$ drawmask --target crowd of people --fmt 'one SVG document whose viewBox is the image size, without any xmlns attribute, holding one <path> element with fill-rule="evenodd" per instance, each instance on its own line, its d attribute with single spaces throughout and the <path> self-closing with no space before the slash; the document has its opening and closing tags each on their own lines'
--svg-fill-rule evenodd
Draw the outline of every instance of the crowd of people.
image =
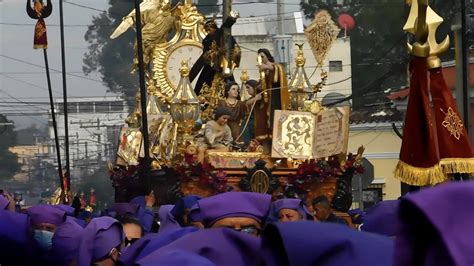
<svg viewBox="0 0 474 266">
<path fill-rule="evenodd" d="M 423 189 L 395 200 L 383 201 L 371 207 L 365 212 L 354 210 L 350 212 L 352 220 L 348 221 L 336 216 L 331 210 L 329 200 L 324 196 L 315 197 L 309 209 L 301 199 L 281 199 L 273 201 L 271 195 L 247 192 L 227 192 L 204 198 L 194 195 L 184 196 L 173 205 L 163 205 L 155 207 L 154 195 L 140 196 L 127 203 L 118 203 L 96 215 L 86 210 L 78 210 L 68 205 L 55 205 L 39 204 L 22 211 L 15 210 L 12 199 L 0 195 L 0 265 L 178 265 L 331 265 L 474 265 L 474 233 L 472 203 L 474 199 L 474 182 L 454 182 Z"/>
</svg>

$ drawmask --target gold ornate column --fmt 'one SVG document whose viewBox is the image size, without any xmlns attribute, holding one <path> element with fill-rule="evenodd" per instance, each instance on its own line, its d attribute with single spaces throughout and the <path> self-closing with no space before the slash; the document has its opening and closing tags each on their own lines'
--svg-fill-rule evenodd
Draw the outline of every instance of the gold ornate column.
<svg viewBox="0 0 474 266">
<path fill-rule="evenodd" d="M 296 44 L 298 48 L 297 56 L 295 60 L 296 64 L 296 68 L 289 83 L 290 101 L 291 110 L 298 111 L 303 111 L 305 101 L 308 100 L 313 90 L 305 71 L 304 67 L 306 60 L 304 56 L 303 49 L 302 50 L 303 44 Z"/>
<path fill-rule="evenodd" d="M 197 97 L 189 81 L 189 68 L 186 61 L 182 61 L 181 66 L 179 70 L 181 77 L 174 95 L 170 103 L 170 112 L 173 119 L 178 126 L 178 152 L 183 152 L 188 144 L 193 143 L 192 130 L 200 114 L 200 105 Z"/>
</svg>

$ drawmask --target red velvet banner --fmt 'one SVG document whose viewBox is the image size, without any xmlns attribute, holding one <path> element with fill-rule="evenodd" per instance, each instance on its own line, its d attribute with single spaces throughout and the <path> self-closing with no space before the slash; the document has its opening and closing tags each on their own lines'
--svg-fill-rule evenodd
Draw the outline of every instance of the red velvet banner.
<svg viewBox="0 0 474 266">
<path fill-rule="evenodd" d="M 440 68 L 430 70 L 430 86 L 437 131 L 439 152 L 443 172 L 447 174 L 452 173 L 474 173 L 474 154 L 466 129 L 460 116 L 454 99 L 451 91 L 447 86 Z"/>
<path fill-rule="evenodd" d="M 400 160 L 395 171 L 395 176 L 407 184 L 420 186 L 434 184 L 444 181 L 445 177 L 441 170 L 435 129 L 434 124 L 434 119 L 430 104 L 428 87 L 427 66 L 426 58 L 414 57 L 410 64 L 410 71 L 411 75 L 410 84 L 410 92 L 404 126 L 402 144 L 400 154 Z"/>
<path fill-rule="evenodd" d="M 47 41 L 47 36 L 46 25 L 43 19 L 41 17 L 37 22 L 35 26 L 34 40 L 34 44 L 33 48 L 36 49 L 47 49 L 48 44 Z"/>
</svg>

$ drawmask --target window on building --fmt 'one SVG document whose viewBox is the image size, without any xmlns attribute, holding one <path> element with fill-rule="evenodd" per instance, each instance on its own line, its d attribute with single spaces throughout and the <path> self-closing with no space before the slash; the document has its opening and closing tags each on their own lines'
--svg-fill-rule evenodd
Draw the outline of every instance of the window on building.
<svg viewBox="0 0 474 266">
<path fill-rule="evenodd" d="M 329 71 L 332 72 L 342 72 L 343 70 L 342 63 L 343 62 L 339 60 L 337 61 L 329 61 Z"/>
<path fill-rule="evenodd" d="M 364 209 L 366 209 L 370 207 L 383 200 L 383 195 L 382 188 L 369 188 L 363 190 L 362 195 L 362 199 L 364 207 Z"/>
<path fill-rule="evenodd" d="M 68 113 L 76 113 L 78 112 L 78 108 L 77 103 L 68 103 L 67 107 Z"/>
<path fill-rule="evenodd" d="M 79 112 L 84 113 L 90 113 L 94 112 L 93 102 L 80 102 L 78 103 L 79 107 Z"/>
<path fill-rule="evenodd" d="M 64 111 L 64 104 L 62 103 L 57 103 L 57 109 L 56 111 L 60 113 L 63 113 Z"/>
<path fill-rule="evenodd" d="M 110 103 L 111 111 L 123 111 L 124 107 L 124 106 L 123 102 L 119 101 L 115 101 Z"/>
<path fill-rule="evenodd" d="M 73 113 L 77 113 L 77 103 L 68 103 L 67 110 L 68 108 L 68 112 Z M 62 114 L 63 112 L 64 114 L 64 103 L 57 103 L 56 105 L 56 109 L 55 111 Z"/>
<path fill-rule="evenodd" d="M 95 102 L 95 111 L 98 113 L 108 112 L 109 110 L 109 108 L 110 102 Z"/>
</svg>

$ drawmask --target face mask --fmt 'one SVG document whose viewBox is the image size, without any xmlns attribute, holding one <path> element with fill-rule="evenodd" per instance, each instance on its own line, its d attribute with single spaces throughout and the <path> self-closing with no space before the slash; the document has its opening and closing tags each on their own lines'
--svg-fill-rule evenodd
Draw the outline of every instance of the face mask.
<svg viewBox="0 0 474 266">
<path fill-rule="evenodd" d="M 34 230 L 34 238 L 40 247 L 45 250 L 50 250 L 52 246 L 52 240 L 54 233 L 52 232 L 47 231 L 43 230 Z"/>
</svg>

